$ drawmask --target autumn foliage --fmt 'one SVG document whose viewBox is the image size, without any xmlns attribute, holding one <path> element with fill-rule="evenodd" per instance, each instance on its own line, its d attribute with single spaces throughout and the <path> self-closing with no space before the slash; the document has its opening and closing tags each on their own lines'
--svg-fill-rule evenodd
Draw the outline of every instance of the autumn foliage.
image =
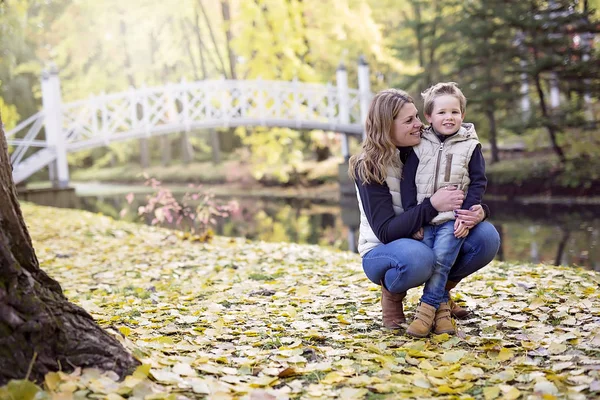
<svg viewBox="0 0 600 400">
<path fill-rule="evenodd" d="M 83 369 L 71 374 L 58 373 L 47 376 L 43 389 L 48 393 L 91 393 L 136 398 L 196 398 L 205 396 L 231 399 L 246 396 L 257 399 L 296 398 L 449 398 L 460 395 L 478 399 L 523 398 L 592 398 L 600 392 L 599 358 L 600 338 L 600 273 L 577 268 L 495 262 L 461 284 L 456 299 L 474 310 L 474 318 L 458 322 L 458 336 L 438 335 L 421 340 L 381 330 L 379 290 L 364 277 L 358 255 L 307 245 L 256 242 L 218 237 L 208 244 L 180 240 L 173 231 L 123 222 L 85 212 L 24 205 L 24 210 L 42 266 L 63 285 L 66 296 L 86 309 L 103 327 L 118 333 L 121 341 L 144 365 L 123 382 L 116 382 L 115 374 Z M 406 301 L 409 318 L 421 293 L 417 289 L 409 292 Z"/>
</svg>

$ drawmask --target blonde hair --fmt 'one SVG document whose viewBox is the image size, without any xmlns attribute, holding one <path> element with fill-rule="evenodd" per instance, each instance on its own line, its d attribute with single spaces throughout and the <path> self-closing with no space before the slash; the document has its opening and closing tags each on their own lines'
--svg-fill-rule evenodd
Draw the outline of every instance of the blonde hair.
<svg viewBox="0 0 600 400">
<path fill-rule="evenodd" d="M 359 179 L 364 183 L 377 183 L 381 184 L 386 180 L 388 167 L 399 165 L 400 161 L 397 155 L 397 149 L 391 138 L 393 122 L 405 104 L 414 104 L 413 98 L 404 91 L 396 89 L 386 89 L 376 94 L 372 99 L 365 123 L 366 136 L 362 144 L 362 151 L 349 159 L 349 176 L 355 180 Z"/>
<path fill-rule="evenodd" d="M 435 99 L 444 95 L 449 95 L 459 99 L 461 113 L 465 114 L 467 100 L 456 82 L 441 82 L 432 86 L 420 94 L 424 101 L 424 114 L 427 116 L 431 116 L 434 106 Z"/>
</svg>

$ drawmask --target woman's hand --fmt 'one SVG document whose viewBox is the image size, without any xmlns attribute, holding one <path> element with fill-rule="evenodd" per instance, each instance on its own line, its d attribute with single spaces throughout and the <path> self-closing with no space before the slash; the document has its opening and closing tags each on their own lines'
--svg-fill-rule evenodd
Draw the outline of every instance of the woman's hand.
<svg viewBox="0 0 600 400">
<path fill-rule="evenodd" d="M 422 240 L 424 237 L 424 230 L 422 226 L 419 230 L 414 233 L 413 232 L 412 238 L 416 240 Z"/>
<path fill-rule="evenodd" d="M 465 226 L 470 229 L 474 227 L 479 223 L 485 218 L 485 212 L 481 205 L 473 205 L 469 210 L 457 209 L 455 213 L 457 221 L 460 221 L 460 224 Z"/>
<path fill-rule="evenodd" d="M 430 201 L 432 205 L 438 212 L 451 211 L 456 210 L 460 208 L 465 197 L 464 192 L 460 190 L 455 186 L 448 186 L 448 187 L 439 189 L 438 191 L 431 196 Z"/>
</svg>

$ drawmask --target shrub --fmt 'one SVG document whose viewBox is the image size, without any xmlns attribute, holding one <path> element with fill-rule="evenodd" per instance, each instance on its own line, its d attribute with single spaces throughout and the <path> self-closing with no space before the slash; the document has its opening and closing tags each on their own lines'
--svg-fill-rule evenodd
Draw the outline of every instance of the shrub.
<svg viewBox="0 0 600 400">
<path fill-rule="evenodd" d="M 190 189 L 179 201 L 168 188 L 164 188 L 158 180 L 145 175 L 146 180 L 145 185 L 152 188 L 153 192 L 146 196 L 146 204 L 139 206 L 136 214 L 149 221 L 151 225 L 157 225 L 172 227 L 184 232 L 184 238 L 206 241 L 212 237 L 212 229 L 217 223 L 217 218 L 226 218 L 239 209 L 237 201 L 221 202 L 216 201 L 214 194 L 202 190 L 202 185 L 187 185 Z M 126 197 L 127 203 L 131 206 L 134 199 L 133 193 L 129 193 Z M 121 211 L 121 218 L 128 212 L 127 207 Z"/>
</svg>

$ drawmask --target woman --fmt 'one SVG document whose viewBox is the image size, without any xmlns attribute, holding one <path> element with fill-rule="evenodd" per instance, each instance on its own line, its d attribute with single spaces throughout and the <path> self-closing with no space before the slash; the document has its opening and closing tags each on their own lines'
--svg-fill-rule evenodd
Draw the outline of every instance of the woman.
<svg viewBox="0 0 600 400">
<path fill-rule="evenodd" d="M 499 234 L 491 224 L 483 221 L 486 216 L 486 210 L 478 205 L 469 210 L 460 210 L 464 197 L 464 192 L 455 188 L 440 189 L 416 207 L 404 212 L 401 205 L 400 184 L 403 163 L 412 150 L 411 147 L 420 143 L 422 126 L 413 99 L 404 91 L 388 88 L 373 97 L 365 125 L 366 135 L 361 152 L 350 159 L 349 175 L 355 180 L 361 216 L 358 250 L 362 258 L 363 268 L 368 278 L 382 287 L 382 299 L 383 327 L 397 330 L 405 320 L 402 303 L 408 289 L 423 285 L 433 273 L 434 256 L 431 249 L 421 242 L 411 238 L 412 234 L 436 216 L 439 212 L 456 210 L 457 217 L 471 230 L 464 242 L 457 260 L 449 273 L 446 291 L 454 288 L 459 281 L 488 264 L 494 257 L 499 247 Z M 450 300 L 451 314 L 457 318 L 464 318 L 470 313 Z"/>
</svg>

